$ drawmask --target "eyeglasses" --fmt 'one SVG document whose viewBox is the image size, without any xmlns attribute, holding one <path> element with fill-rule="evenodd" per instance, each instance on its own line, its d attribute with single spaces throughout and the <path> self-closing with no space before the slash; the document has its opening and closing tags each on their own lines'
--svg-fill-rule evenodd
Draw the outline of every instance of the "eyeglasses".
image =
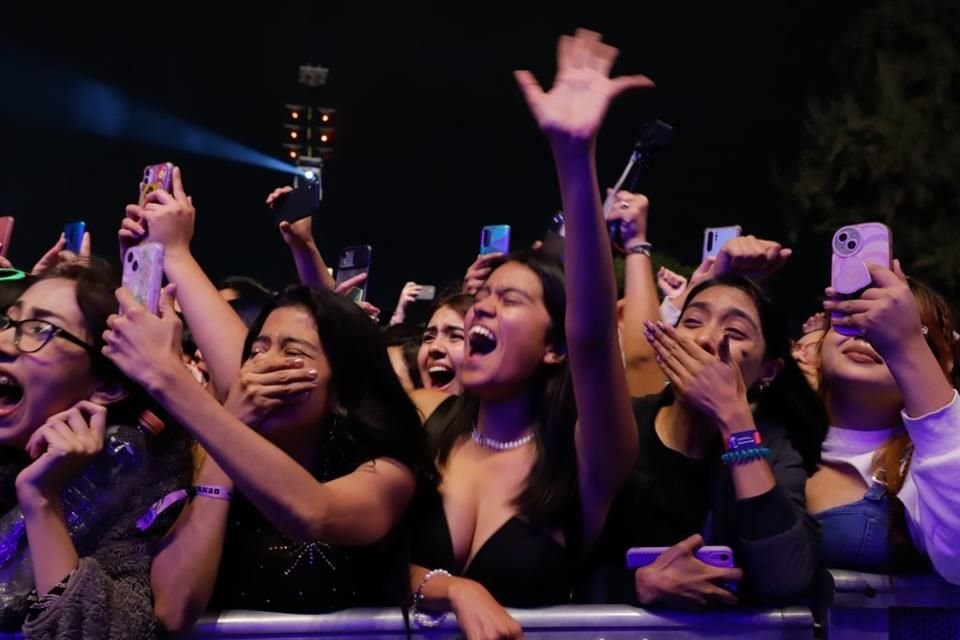
<svg viewBox="0 0 960 640">
<path fill-rule="evenodd" d="M 35 319 L 13 320 L 4 315 L 0 315 L 0 333 L 12 327 L 15 329 L 14 345 L 22 353 L 33 353 L 39 351 L 51 340 L 55 337 L 60 337 L 81 347 L 92 356 L 101 355 L 95 348 L 69 332 L 45 320 Z"/>
</svg>

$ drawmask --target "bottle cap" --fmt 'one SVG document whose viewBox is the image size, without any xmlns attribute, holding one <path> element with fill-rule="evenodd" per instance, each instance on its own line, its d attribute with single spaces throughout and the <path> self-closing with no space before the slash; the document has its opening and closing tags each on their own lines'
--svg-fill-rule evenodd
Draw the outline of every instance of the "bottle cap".
<svg viewBox="0 0 960 640">
<path fill-rule="evenodd" d="M 153 412 L 146 410 L 140 416 L 139 423 L 154 435 L 158 434 L 164 430 L 165 426 L 164 422 L 157 417 Z"/>
</svg>

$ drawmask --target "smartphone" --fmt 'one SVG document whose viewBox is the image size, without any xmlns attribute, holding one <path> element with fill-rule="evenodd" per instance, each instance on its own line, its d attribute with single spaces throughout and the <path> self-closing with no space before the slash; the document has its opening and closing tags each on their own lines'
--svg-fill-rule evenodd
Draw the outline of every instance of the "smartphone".
<svg viewBox="0 0 960 640">
<path fill-rule="evenodd" d="M 695 552 L 695 557 L 705 564 L 723 568 L 731 568 L 735 567 L 733 551 L 729 546 L 703 546 Z M 637 569 L 651 564 L 669 547 L 636 547 L 628 549 L 626 556 L 627 569 Z"/>
<path fill-rule="evenodd" d="M 338 264 L 335 281 L 339 284 L 362 273 L 369 274 L 373 248 L 369 245 L 357 245 L 343 249 L 338 260 Z M 360 285 L 352 288 L 347 292 L 347 296 L 356 302 L 365 300 L 367 295 L 368 279 Z"/>
<path fill-rule="evenodd" d="M 873 264 L 890 268 L 892 263 L 892 236 L 888 227 L 881 223 L 862 223 L 842 227 L 835 232 L 832 241 L 831 287 L 844 298 L 857 298 L 862 291 L 871 284 L 872 279 L 866 264 Z M 834 327 L 837 332 L 849 336 L 856 336 L 860 333 L 856 328 Z"/>
<path fill-rule="evenodd" d="M 621 220 L 608 220 L 616 202 L 616 193 L 620 191 L 637 192 L 640 180 L 648 168 L 652 159 L 660 150 L 668 145 L 672 137 L 672 126 L 660 120 L 656 120 L 646 124 L 643 128 L 625 167 L 619 178 L 605 200 L 603 206 L 604 217 L 607 222 L 608 230 L 611 242 L 618 247 L 623 244 L 620 230 Z"/>
<path fill-rule="evenodd" d="M 695 557 L 702 562 L 709 565 L 722 568 L 731 568 L 735 567 L 733 550 L 727 546 L 703 546 L 694 553 Z M 633 570 L 652 564 L 669 547 L 638 547 L 628 549 L 626 556 L 627 568 Z M 737 592 L 737 582 L 721 582 L 717 584 L 732 593 Z"/>
<path fill-rule="evenodd" d="M 510 234 L 511 230 L 509 225 L 491 225 L 483 227 L 481 234 L 480 255 L 486 255 L 492 253 L 501 253 L 505 254 L 509 253 L 510 247 Z"/>
<path fill-rule="evenodd" d="M 14 217 L 10 216 L 0 217 L 0 256 L 6 257 L 7 255 L 11 239 L 14 225 Z"/>
<path fill-rule="evenodd" d="M 138 302 L 154 314 L 158 314 L 158 309 L 163 277 L 164 257 L 164 248 L 162 244 L 150 242 L 131 247 L 125 252 L 123 264 L 122 286 L 129 291 Z"/>
<path fill-rule="evenodd" d="M 545 253 L 563 262 L 565 247 L 565 219 L 562 211 L 558 211 L 551 220 L 543 239 L 543 244 L 541 250 Z"/>
<path fill-rule="evenodd" d="M 727 242 L 740 236 L 742 232 L 742 228 L 738 225 L 734 226 L 710 228 L 705 229 L 702 256 L 703 261 L 709 257 L 716 257 Z"/>
<path fill-rule="evenodd" d="M 66 242 L 65 249 L 79 255 L 83 240 L 84 235 L 86 230 L 84 221 L 75 221 L 66 224 L 63 231 Z"/>
<path fill-rule="evenodd" d="M 416 298 L 416 300 L 425 301 L 430 301 L 434 300 L 436 293 L 436 287 L 433 285 L 421 285 L 421 289 Z"/>
<path fill-rule="evenodd" d="M 161 189 L 169 193 L 172 193 L 172 181 L 174 165 L 170 162 L 166 162 L 145 167 L 140 185 L 139 205 L 142 207 L 145 203 L 146 198 L 149 193 Z"/>
<path fill-rule="evenodd" d="M 320 182 L 313 180 L 303 180 L 297 188 L 281 197 L 278 201 L 273 204 L 273 212 L 275 220 L 278 224 L 283 221 L 292 222 L 311 216 L 319 211 L 321 198 Z"/>
</svg>

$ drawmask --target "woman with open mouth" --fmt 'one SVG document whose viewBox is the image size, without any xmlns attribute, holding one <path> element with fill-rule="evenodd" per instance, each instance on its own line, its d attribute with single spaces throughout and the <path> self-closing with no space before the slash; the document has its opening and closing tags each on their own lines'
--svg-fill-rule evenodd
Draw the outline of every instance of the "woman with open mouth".
<svg viewBox="0 0 960 640">
<path fill-rule="evenodd" d="M 144 418 L 145 396 L 100 353 L 107 319 L 117 308 L 114 292 L 121 279 L 105 262 L 84 260 L 52 266 L 28 286 L 0 317 L 0 506 L 5 513 L 18 506 L 23 515 L 36 595 L 11 598 L 15 583 L 4 582 L 1 616 L 6 628 L 22 626 L 27 638 L 93 637 L 106 638 L 148 638 L 157 636 L 149 578 L 152 548 L 171 520 L 168 516 L 142 533 L 137 526 L 139 518 L 163 495 L 189 486 L 191 463 L 185 438 L 176 430 Z M 130 481 L 107 487 L 82 477 L 83 505 L 72 502 L 71 512 L 65 515 L 60 494 L 92 464 L 116 464 L 103 449 L 115 425 L 137 426 L 138 421 L 161 431 L 146 439 L 149 461 L 138 457 L 143 474 L 125 476 Z M 81 528 L 75 518 L 82 511 L 87 519 Z M 9 577 L 14 568 L 4 565 L 4 575 Z"/>
<path fill-rule="evenodd" d="M 637 451 L 637 436 L 617 338 L 616 289 L 607 228 L 602 215 L 593 153 L 597 132 L 612 98 L 629 89 L 653 86 L 645 76 L 608 77 L 617 50 L 601 42 L 598 33 L 578 29 L 576 35 L 561 37 L 555 87 L 545 93 L 529 71 L 515 74 L 532 112 L 552 147 L 567 219 L 566 278 L 560 261 L 536 251 L 511 255 L 490 264 L 491 269 L 464 321 L 466 341 L 461 375 L 462 395 L 445 400 L 436 410 L 421 404 L 442 480 L 434 505 L 418 517 L 411 580 L 415 606 L 414 622 L 428 626 L 437 622 L 432 612 L 454 611 L 466 637 L 520 637 L 522 631 L 503 606 L 530 607 L 569 602 L 579 559 L 601 530 L 612 498 L 633 467 Z"/>
<path fill-rule="evenodd" d="M 420 374 L 424 389 L 435 389 L 449 395 L 459 395 L 462 389 L 461 380 L 461 371 L 463 362 L 465 338 L 464 331 L 464 319 L 473 302 L 473 296 L 468 294 L 456 294 L 441 301 L 432 314 L 423 335 L 417 359 Z"/>
</svg>

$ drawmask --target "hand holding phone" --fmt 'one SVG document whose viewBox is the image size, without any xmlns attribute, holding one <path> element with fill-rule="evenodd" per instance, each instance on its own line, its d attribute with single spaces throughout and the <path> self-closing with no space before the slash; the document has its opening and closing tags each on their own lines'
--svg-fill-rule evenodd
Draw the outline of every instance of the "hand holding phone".
<svg viewBox="0 0 960 640">
<path fill-rule="evenodd" d="M 164 246 L 158 243 L 145 243 L 128 248 L 124 254 L 123 267 L 122 286 L 130 292 L 136 300 L 153 314 L 157 315 L 162 286 L 164 259 Z"/>
<path fill-rule="evenodd" d="M 891 269 L 892 238 L 889 228 L 881 223 L 864 223 L 844 226 L 836 231 L 832 240 L 831 286 L 840 297 L 849 299 L 859 297 L 860 293 L 871 284 L 872 280 L 867 264 L 872 264 Z M 835 326 L 835 330 L 843 335 L 850 336 L 859 336 L 860 331 L 852 327 Z"/>
<path fill-rule="evenodd" d="M 278 224 L 284 221 L 293 223 L 304 218 L 311 217 L 319 211 L 321 196 L 319 181 L 303 181 L 299 187 L 279 194 L 275 191 L 271 196 L 272 200 L 268 198 L 268 203 L 272 208 L 275 220 Z"/>
<path fill-rule="evenodd" d="M 733 551 L 729 546 L 700 546 L 693 554 L 699 561 L 714 567 L 731 568 L 735 567 Z M 636 547 L 628 549 L 626 556 L 626 561 L 628 569 L 637 569 L 654 563 L 658 558 L 673 547 Z"/>
<path fill-rule="evenodd" d="M 742 570 L 733 567 L 733 554 L 729 547 L 704 547 L 701 535 L 693 535 L 670 548 L 653 547 L 630 549 L 627 554 L 628 567 L 634 570 L 637 595 L 641 605 L 662 604 L 677 606 L 701 606 L 705 603 L 737 605 L 735 593 L 737 583 L 742 579 Z"/>
<path fill-rule="evenodd" d="M 622 221 L 611 216 L 617 201 L 616 194 L 621 191 L 626 191 L 632 193 L 638 193 L 640 180 L 648 168 L 653 157 L 662 149 L 668 145 L 672 137 L 672 126 L 659 120 L 646 123 L 643 129 L 625 168 L 613 188 L 609 190 L 603 205 L 603 213 L 606 220 L 611 243 L 617 248 L 622 250 L 624 241 L 621 235 Z"/>
</svg>

